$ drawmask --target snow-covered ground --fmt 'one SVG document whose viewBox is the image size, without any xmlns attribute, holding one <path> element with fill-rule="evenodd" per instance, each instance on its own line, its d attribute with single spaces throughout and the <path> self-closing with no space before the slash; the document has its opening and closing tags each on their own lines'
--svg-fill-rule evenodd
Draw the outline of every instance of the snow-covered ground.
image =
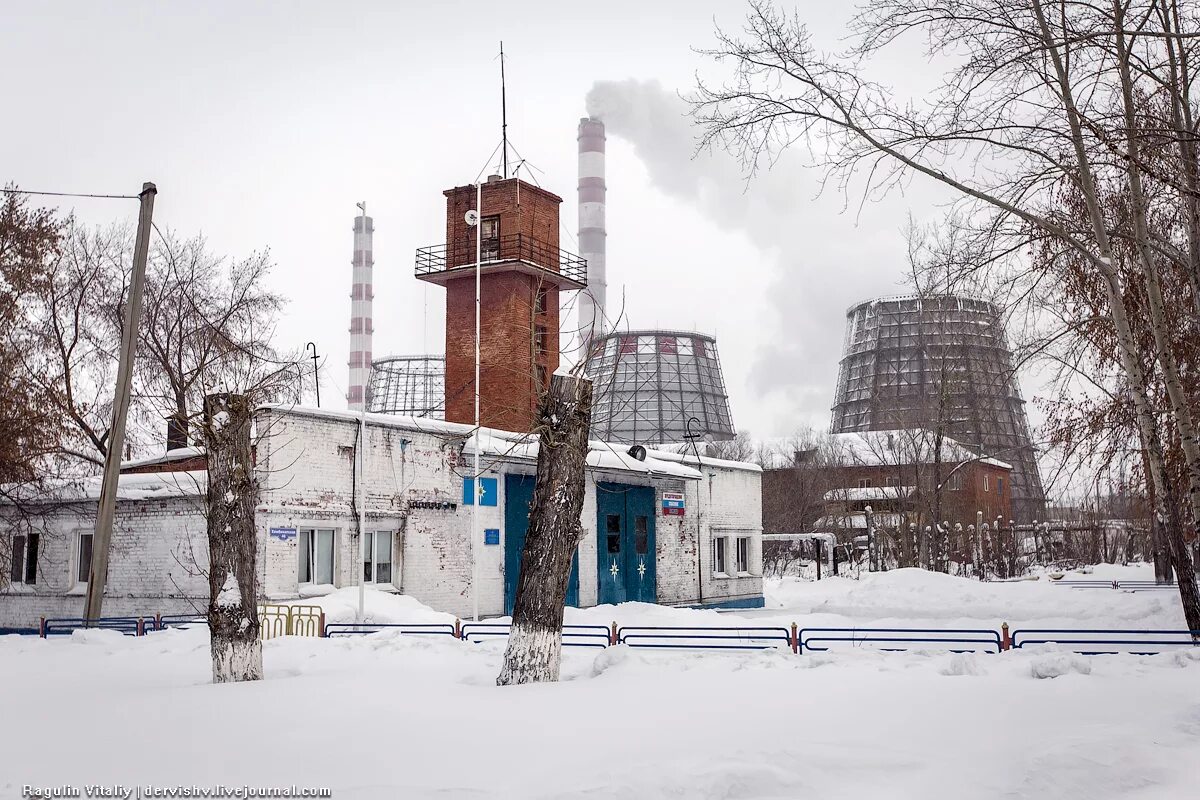
<svg viewBox="0 0 1200 800">
<path fill-rule="evenodd" d="M 470 645 L 446 638 L 381 635 L 340 639 L 284 638 L 265 644 L 265 682 L 211 686 L 206 628 L 133 637 L 93 630 L 51 640 L 0 637 L 0 798 L 20 797 L 25 785 L 292 786 L 330 787 L 335 798 L 1018 798 L 1182 798 L 1196 795 L 1200 782 L 1200 649 L 1150 656 L 1081 657 L 1050 648 L 1001 654 L 884 653 L 855 648 L 801 657 L 786 651 L 710 653 L 567 649 L 560 684 L 496 688 L 504 642 Z M 634 604 L 568 611 L 569 623 L 701 625 L 889 625 L 955 627 L 1180 627 L 1182 620 L 1175 594 L 1066 589 L 1040 581 L 986 584 L 906 569 L 863 579 L 771 582 L 765 610 L 724 614 Z M 377 621 L 450 620 L 408 598 L 369 593 L 369 615 Z M 351 589 L 321 600 L 330 620 L 352 620 L 357 594 Z M 1097 568 L 1091 577 L 1146 578 L 1141 567 Z"/>
</svg>

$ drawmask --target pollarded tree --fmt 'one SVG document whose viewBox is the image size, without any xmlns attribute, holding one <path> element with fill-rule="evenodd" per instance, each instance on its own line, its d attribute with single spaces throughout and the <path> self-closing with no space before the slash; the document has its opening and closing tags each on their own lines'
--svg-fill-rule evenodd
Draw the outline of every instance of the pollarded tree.
<svg viewBox="0 0 1200 800">
<path fill-rule="evenodd" d="M 536 479 L 529 515 L 529 528 L 522 555 L 511 629 L 498 686 L 558 680 L 561 654 L 561 637 L 565 602 L 573 555 L 583 534 L 581 522 L 586 484 L 585 470 L 589 444 L 593 385 L 589 379 L 557 373 L 551 377 L 549 389 L 540 396 L 536 432 L 539 444 Z"/>
</svg>

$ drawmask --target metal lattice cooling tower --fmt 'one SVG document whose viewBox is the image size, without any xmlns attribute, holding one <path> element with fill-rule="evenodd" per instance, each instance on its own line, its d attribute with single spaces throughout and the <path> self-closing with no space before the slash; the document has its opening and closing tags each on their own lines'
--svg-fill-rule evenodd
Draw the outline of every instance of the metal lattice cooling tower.
<svg viewBox="0 0 1200 800">
<path fill-rule="evenodd" d="M 413 356 L 391 356 L 375 360 L 372 365 L 368 395 L 368 408 L 369 412 L 439 419 L 444 417 L 445 391 L 445 360 L 443 356 L 417 355 Z"/>
<path fill-rule="evenodd" d="M 714 337 L 699 333 L 664 330 L 642 330 L 609 333 L 595 338 L 586 371 L 594 383 L 592 435 L 602 440 L 635 444 L 657 444 L 681 442 L 688 433 L 687 420 L 694 418 L 691 432 L 717 440 L 732 439 L 735 433 Z"/>
<path fill-rule="evenodd" d="M 950 295 L 920 298 L 911 296 L 872 300 L 850 307 L 833 412 L 833 433 L 915 427 L 934 428 L 940 415 L 946 435 L 979 452 L 1012 464 L 1011 489 L 1013 517 L 1021 522 L 1044 518 L 1045 498 L 1024 408 L 998 308 L 983 300 Z M 939 395 L 945 398 L 939 413 Z"/>
</svg>

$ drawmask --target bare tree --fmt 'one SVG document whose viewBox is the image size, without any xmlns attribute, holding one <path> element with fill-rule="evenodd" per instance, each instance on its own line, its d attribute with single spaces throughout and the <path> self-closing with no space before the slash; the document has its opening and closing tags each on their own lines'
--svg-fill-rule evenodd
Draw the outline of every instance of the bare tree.
<svg viewBox="0 0 1200 800">
<path fill-rule="evenodd" d="M 779 149 L 800 141 L 813 143 L 814 161 L 847 189 L 854 174 L 867 174 L 867 194 L 887 190 L 918 174 L 956 191 L 964 217 L 983 222 L 998 253 L 1011 252 L 1041 237 L 1053 237 L 1076 251 L 1104 290 L 1103 313 L 1112 320 L 1120 363 L 1136 413 L 1138 431 L 1159 495 L 1173 508 L 1178 490 L 1166 480 L 1163 430 L 1149 399 L 1149 376 L 1140 359 L 1124 303 L 1125 287 L 1114 265 L 1111 226 L 1096 190 L 1098 172 L 1121 168 L 1134 194 L 1140 168 L 1127 113 L 1113 126 L 1110 100 L 1118 91 L 1126 110 L 1129 83 L 1128 6 L 1060 2 L 1049 14 L 1044 0 L 873 0 L 854 18 L 850 51 L 843 57 L 818 56 L 802 23 L 754 1 L 744 38 L 718 32 L 718 46 L 708 54 L 734 63 L 732 80 L 723 86 L 700 85 L 693 109 L 705 128 L 704 143 L 723 143 L 741 154 L 752 168 Z M 864 79 L 861 66 L 909 33 L 924 34 L 930 53 L 956 61 L 943 85 L 920 106 L 903 104 L 889 89 Z M 1200 451 L 1177 385 L 1170 388 L 1173 422 L 1185 443 L 1192 531 L 1200 530 Z M 1200 626 L 1200 600 L 1181 525 L 1167 526 L 1173 556 L 1188 574 L 1180 576 L 1180 593 L 1189 627 Z M 1085 224 L 1065 225 L 1050 214 L 1055 183 L 1062 178 L 1077 183 L 1088 211 Z M 1177 382 L 1177 372 L 1160 343 L 1156 365 L 1169 385 Z M 1156 279 L 1143 252 L 1140 265 L 1148 285 Z M 1151 309 L 1154 326 L 1162 328 L 1163 316 Z"/>
<path fill-rule="evenodd" d="M 214 394 L 206 398 L 202 428 L 207 455 L 207 516 L 210 599 L 207 616 L 209 626 L 214 683 L 259 680 L 263 675 L 260 623 L 257 611 L 258 591 L 255 513 L 256 495 L 251 458 L 252 405 L 245 394 Z"/>
<path fill-rule="evenodd" d="M 573 555 L 582 536 L 581 520 L 586 483 L 585 476 L 592 403 L 592 381 L 576 376 L 557 374 L 552 377 L 548 391 L 540 396 L 536 433 L 539 443 L 536 479 L 529 517 L 529 531 L 523 549 L 511 629 L 497 685 L 505 685 L 558 680 L 561 652 L 561 638 L 565 599 Z"/>
</svg>

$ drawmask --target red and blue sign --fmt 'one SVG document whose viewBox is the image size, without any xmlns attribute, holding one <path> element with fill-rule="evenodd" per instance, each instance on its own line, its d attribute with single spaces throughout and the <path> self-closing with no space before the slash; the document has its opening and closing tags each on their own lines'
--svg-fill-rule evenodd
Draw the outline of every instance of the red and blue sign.
<svg viewBox="0 0 1200 800">
<path fill-rule="evenodd" d="M 663 492 L 661 502 L 662 512 L 663 516 L 685 516 L 685 501 L 683 493 Z"/>
</svg>

